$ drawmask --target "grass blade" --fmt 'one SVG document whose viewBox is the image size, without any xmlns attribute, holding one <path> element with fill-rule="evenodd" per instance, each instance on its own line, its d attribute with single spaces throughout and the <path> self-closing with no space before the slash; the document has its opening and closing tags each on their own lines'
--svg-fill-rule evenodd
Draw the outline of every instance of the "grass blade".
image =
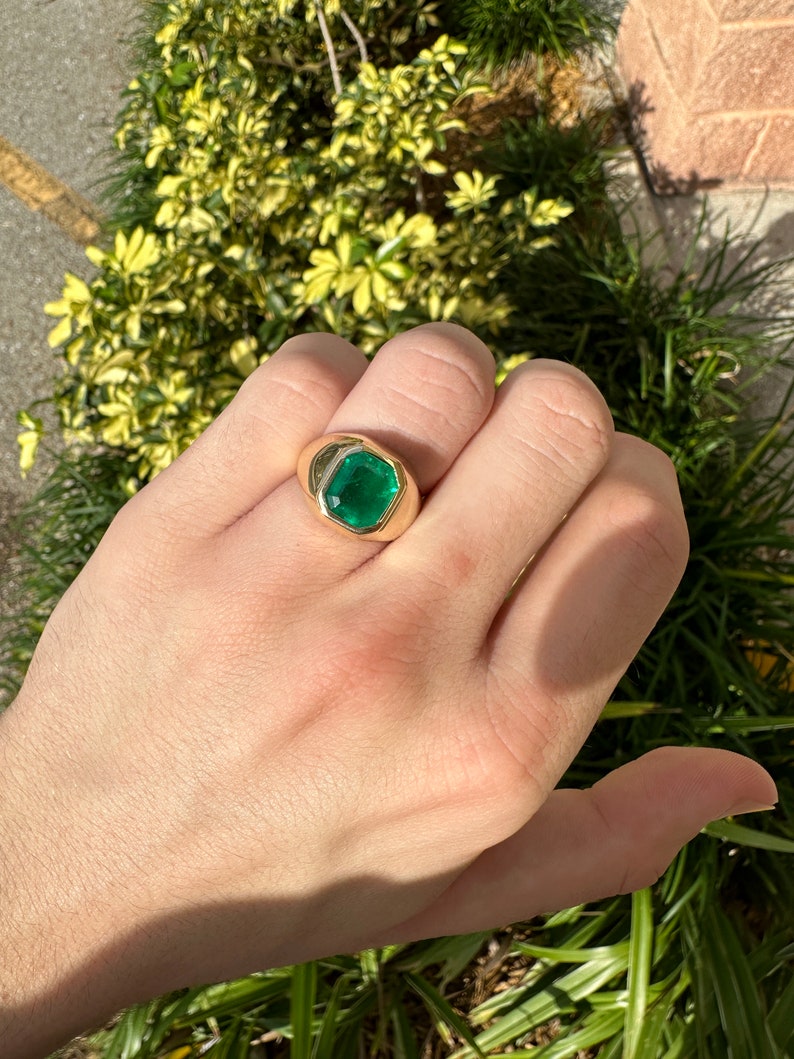
<svg viewBox="0 0 794 1059">
<path fill-rule="evenodd" d="M 437 1027 L 444 1024 L 454 1030 L 460 1038 L 466 1042 L 478 1059 L 485 1059 L 469 1027 L 460 1015 L 454 1010 L 446 999 L 423 977 L 414 973 L 409 973 L 405 975 L 405 983 L 420 997 L 430 1013 Z"/>
<path fill-rule="evenodd" d="M 279 971 L 261 975 L 252 976 L 226 983 L 210 986 L 197 991 L 186 1008 L 186 1013 L 174 1019 L 173 1025 L 175 1029 L 192 1027 L 199 1019 L 220 1018 L 233 1014 L 242 1009 L 249 1010 L 256 1007 L 265 1005 L 289 993 L 290 977 L 288 972 Z"/>
<path fill-rule="evenodd" d="M 628 959 L 630 942 L 617 943 L 611 946 L 603 946 L 588 948 L 556 948 L 539 946 L 524 942 L 514 942 L 514 948 L 519 952 L 528 956 L 560 963 L 593 963 L 605 960 L 609 961 L 614 959 L 617 954 L 624 952 Z"/>
<path fill-rule="evenodd" d="M 776 852 L 794 854 L 794 841 L 781 836 L 773 835 L 724 820 L 709 824 L 702 831 L 711 837 L 724 840 L 736 844 Z"/>
<path fill-rule="evenodd" d="M 606 1012 L 597 1012 L 585 1019 L 581 1029 L 561 1037 L 547 1045 L 543 1045 L 527 1050 L 518 1049 L 497 1057 L 493 1059 L 577 1059 L 583 1052 L 609 1040 L 619 1033 L 623 1023 L 623 1014 L 619 1009 Z"/>
<path fill-rule="evenodd" d="M 312 1047 L 312 1023 L 317 985 L 317 962 L 311 962 L 295 966 L 292 971 L 292 985 L 290 1003 L 292 1038 L 290 1052 L 291 1059 L 311 1059 Z"/>
<path fill-rule="evenodd" d="M 395 1059 L 420 1059 L 419 1051 L 416 1043 L 411 1020 L 402 1002 L 396 1002 L 391 1013 L 394 1033 L 394 1045 Z"/>
<path fill-rule="evenodd" d="M 727 1042 L 730 1056 L 739 1059 L 750 1056 L 754 1059 L 781 1059 L 780 1052 L 772 1040 L 760 1002 L 757 984 L 742 946 L 730 922 L 714 902 L 705 911 L 702 933 L 705 969 L 711 981 Z"/>
<path fill-rule="evenodd" d="M 632 894 L 632 913 L 628 968 L 628 1000 L 625 1014 L 624 1031 L 624 1059 L 635 1059 L 646 1015 L 654 939 L 653 913 L 651 891 L 647 888 Z"/>
<path fill-rule="evenodd" d="M 776 1002 L 770 1013 L 768 1022 L 770 1033 L 783 1054 L 788 1055 L 794 1051 L 790 1046 L 794 1038 L 794 978 L 793 976 Z"/>
<path fill-rule="evenodd" d="M 335 983 L 323 1010 L 318 1031 L 312 1053 L 312 1059 L 336 1059 L 335 1044 L 339 1029 L 338 1015 L 343 994 L 350 982 L 350 975 L 341 975 Z"/>
<path fill-rule="evenodd" d="M 476 1043 L 485 1052 L 505 1045 L 519 1037 L 565 1013 L 574 1012 L 581 1006 L 581 1002 L 592 995 L 603 985 L 626 972 L 629 958 L 625 950 L 613 959 L 591 964 L 586 964 L 554 980 L 498 1019 L 496 1023 L 477 1036 Z M 461 1056 L 468 1053 L 460 1051 Z"/>
</svg>

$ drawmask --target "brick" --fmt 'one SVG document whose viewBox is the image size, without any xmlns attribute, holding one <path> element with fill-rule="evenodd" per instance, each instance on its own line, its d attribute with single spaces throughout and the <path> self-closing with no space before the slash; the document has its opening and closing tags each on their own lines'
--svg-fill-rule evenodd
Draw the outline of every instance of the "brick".
<svg viewBox="0 0 794 1059">
<path fill-rule="evenodd" d="M 724 21 L 739 21 L 749 19 L 780 19 L 794 17 L 794 0 L 708 0 L 716 15 Z"/>
<path fill-rule="evenodd" d="M 649 82 L 657 87 L 663 84 L 672 90 L 674 86 L 668 67 L 659 50 L 649 17 L 643 4 L 638 2 L 629 4 L 624 13 L 619 32 L 616 51 L 618 66 L 633 97 L 641 99 Z"/>
<path fill-rule="evenodd" d="M 655 42 L 647 12 L 638 5 L 630 4 L 622 21 L 617 50 L 619 67 L 627 87 L 634 139 L 640 149 L 645 155 L 649 166 L 658 146 L 660 162 L 676 143 L 681 125 L 690 112 L 678 95 L 677 87 L 669 77 L 669 70 Z"/>
<path fill-rule="evenodd" d="M 673 122 L 668 122 L 659 135 L 654 136 L 646 150 L 646 161 L 653 185 L 661 193 L 682 192 L 689 193 L 699 188 L 715 187 L 724 182 L 740 182 L 744 179 L 743 170 L 765 124 L 762 118 L 750 119 L 739 117 L 710 116 L 693 119 L 680 111 Z"/>
<path fill-rule="evenodd" d="M 682 121 L 675 141 L 667 146 L 663 160 L 665 169 L 669 172 L 674 182 L 685 182 L 694 175 L 698 186 L 706 186 L 724 181 L 740 181 L 747 161 L 766 123 L 762 118 L 727 117 L 719 115 Z"/>
<path fill-rule="evenodd" d="M 774 117 L 768 121 L 768 128 L 757 152 L 752 155 L 744 175 L 745 180 L 759 183 L 763 182 L 790 181 L 794 178 L 794 117 Z"/>
<path fill-rule="evenodd" d="M 720 32 L 720 23 L 706 0 L 641 0 L 647 24 L 651 26 L 654 42 L 662 57 L 670 77 L 674 79 L 678 95 L 685 101 L 692 97 L 702 76 L 702 67 L 719 44 Z"/>
<path fill-rule="evenodd" d="M 718 45 L 705 62 L 693 96 L 695 113 L 715 111 L 767 111 L 794 108 L 794 26 L 790 28 L 726 30 L 721 31 Z M 671 71 L 675 76 L 679 71 Z"/>
<path fill-rule="evenodd" d="M 687 190 L 728 181 L 738 183 L 794 180 L 794 117 L 774 111 L 794 111 L 794 63 L 788 58 L 794 54 L 794 28 L 731 24 L 726 28 L 709 13 L 707 22 L 702 5 L 716 0 L 630 0 L 622 21 L 617 50 L 619 66 L 627 84 L 637 138 L 658 191 Z M 695 32 L 683 35 L 679 27 L 699 21 Z"/>
</svg>

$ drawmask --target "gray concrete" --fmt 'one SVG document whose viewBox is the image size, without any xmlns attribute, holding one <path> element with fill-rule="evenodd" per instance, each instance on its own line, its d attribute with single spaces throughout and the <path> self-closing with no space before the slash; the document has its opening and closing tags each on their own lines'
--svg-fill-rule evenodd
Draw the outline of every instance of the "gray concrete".
<svg viewBox="0 0 794 1059">
<path fill-rule="evenodd" d="M 700 245 L 704 250 L 720 244 L 727 230 L 731 237 L 730 252 L 726 259 L 728 267 L 735 267 L 750 253 L 745 270 L 777 262 L 786 264 L 758 290 L 746 310 L 761 317 L 794 321 L 794 190 L 741 190 L 721 191 L 717 189 L 705 195 L 662 197 L 654 199 L 657 214 L 663 227 L 672 265 L 679 267 L 696 234 L 704 201 L 707 205 L 707 223 L 700 236 Z M 792 380 L 791 370 L 775 368 L 762 376 L 753 388 L 752 413 L 765 417 L 779 414 Z M 770 358 L 785 352 L 783 341 L 769 345 Z M 792 337 L 792 327 L 788 328 L 788 338 Z"/>
<path fill-rule="evenodd" d="M 113 120 L 119 108 L 120 93 L 128 80 L 128 52 L 122 41 L 131 33 L 130 13 L 137 6 L 127 0 L 0 0 L 0 79 L 0 134 L 74 189 L 95 202 L 111 141 Z M 89 277 L 91 268 L 81 248 L 69 240 L 51 221 L 31 211 L 0 184 L 0 571 L 0 606 L 8 572 L 7 561 L 13 545 L 6 527 L 24 498 L 29 495 L 46 470 L 42 465 L 23 484 L 18 471 L 16 411 L 49 393 L 58 364 L 45 339 L 54 322 L 42 313 L 44 303 L 59 297 L 65 270 Z"/>
<path fill-rule="evenodd" d="M 112 122 L 119 108 L 119 96 L 129 79 L 127 56 L 122 40 L 132 32 L 131 13 L 137 9 L 137 0 L 0 0 L 0 10 L 5 16 L 0 22 L 0 133 L 67 184 L 90 199 L 95 196 L 110 143 Z"/>
</svg>

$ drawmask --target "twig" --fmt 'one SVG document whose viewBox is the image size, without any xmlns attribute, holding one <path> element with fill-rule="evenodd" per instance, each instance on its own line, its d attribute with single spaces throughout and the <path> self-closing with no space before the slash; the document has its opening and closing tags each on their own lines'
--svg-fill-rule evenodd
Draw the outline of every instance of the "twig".
<svg viewBox="0 0 794 1059">
<path fill-rule="evenodd" d="M 319 0 L 314 0 L 315 7 L 321 31 L 327 50 L 335 92 L 339 96 L 342 91 L 342 86 L 336 54 L 333 42 L 329 30 L 322 5 Z"/>
<path fill-rule="evenodd" d="M 353 36 L 358 46 L 362 63 L 368 62 L 368 54 L 364 37 L 344 10 L 340 8 L 341 17 Z"/>
<path fill-rule="evenodd" d="M 322 72 L 330 63 L 328 58 L 320 60 L 316 62 L 308 63 L 289 62 L 274 56 L 272 54 L 268 56 L 268 63 L 273 66 L 282 67 L 290 70 L 296 73 L 309 73 L 316 74 Z M 337 57 L 338 61 L 343 62 L 352 57 L 359 50 L 354 46 L 340 53 Z"/>
</svg>

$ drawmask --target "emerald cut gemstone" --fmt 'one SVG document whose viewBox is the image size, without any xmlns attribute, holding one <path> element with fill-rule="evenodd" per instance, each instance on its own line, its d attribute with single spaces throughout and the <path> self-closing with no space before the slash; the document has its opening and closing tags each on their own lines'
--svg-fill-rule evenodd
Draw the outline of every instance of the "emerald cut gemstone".
<svg viewBox="0 0 794 1059">
<path fill-rule="evenodd" d="M 359 532 L 377 526 L 391 505 L 400 487 L 397 473 L 392 465 L 372 453 L 364 451 L 355 451 L 346 455 L 340 462 L 327 486 L 323 490 L 323 500 L 328 511 L 337 519 Z"/>
</svg>

